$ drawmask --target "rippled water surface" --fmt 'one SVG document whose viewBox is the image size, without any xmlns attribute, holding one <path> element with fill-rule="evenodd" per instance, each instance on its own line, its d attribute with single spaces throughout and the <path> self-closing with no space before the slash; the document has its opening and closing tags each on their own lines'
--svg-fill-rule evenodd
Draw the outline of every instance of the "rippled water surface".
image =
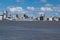
<svg viewBox="0 0 60 40">
<path fill-rule="evenodd" d="M 23 27 L 11 26 L 1 26 L 0 29 L 0 40 L 60 40 L 60 28 L 40 28 L 30 27 L 32 28 L 27 27 Z"/>
</svg>

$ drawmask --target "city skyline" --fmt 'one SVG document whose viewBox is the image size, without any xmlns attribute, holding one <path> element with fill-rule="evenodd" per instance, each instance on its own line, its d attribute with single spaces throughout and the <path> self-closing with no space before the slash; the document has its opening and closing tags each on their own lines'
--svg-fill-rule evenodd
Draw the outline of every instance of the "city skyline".
<svg viewBox="0 0 60 40">
<path fill-rule="evenodd" d="M 5 10 L 7 9 L 9 12 L 10 13 L 16 13 L 27 14 L 28 16 L 37 17 L 41 15 L 39 14 L 45 14 L 50 17 L 52 16 L 56 16 L 60 17 L 60 0 L 0 0 L 0 14 Z"/>
</svg>

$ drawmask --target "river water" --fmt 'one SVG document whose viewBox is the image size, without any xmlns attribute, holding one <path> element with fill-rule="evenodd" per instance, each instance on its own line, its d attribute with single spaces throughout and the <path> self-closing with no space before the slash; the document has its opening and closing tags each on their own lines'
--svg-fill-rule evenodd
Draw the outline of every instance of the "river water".
<svg viewBox="0 0 60 40">
<path fill-rule="evenodd" d="M 0 40 L 60 40 L 60 29 L 58 28 L 38 28 L 30 27 L 32 28 L 27 27 L 23 27 L 11 26 L 0 26 Z"/>
</svg>

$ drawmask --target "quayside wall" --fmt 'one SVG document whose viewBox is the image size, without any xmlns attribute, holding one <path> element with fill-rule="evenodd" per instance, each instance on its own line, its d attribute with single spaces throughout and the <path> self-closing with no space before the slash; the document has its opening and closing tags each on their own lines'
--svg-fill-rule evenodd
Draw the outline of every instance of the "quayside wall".
<svg viewBox="0 0 60 40">
<path fill-rule="evenodd" d="M 12 26 L 21 27 L 34 28 L 60 28 L 60 21 L 0 21 L 0 26 Z"/>
</svg>

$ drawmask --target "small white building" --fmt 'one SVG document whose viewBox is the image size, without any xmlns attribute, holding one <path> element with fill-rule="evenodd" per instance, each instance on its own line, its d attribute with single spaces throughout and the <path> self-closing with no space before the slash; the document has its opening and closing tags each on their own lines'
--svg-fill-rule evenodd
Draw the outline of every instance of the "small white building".
<svg viewBox="0 0 60 40">
<path fill-rule="evenodd" d="M 0 15 L 0 20 L 2 20 L 2 15 Z"/>
<path fill-rule="evenodd" d="M 3 20 L 6 19 L 6 12 L 4 11 L 2 15 L 2 18 Z"/>
<path fill-rule="evenodd" d="M 59 18 L 57 17 L 53 17 L 53 21 L 59 21 Z"/>
<path fill-rule="evenodd" d="M 49 18 L 49 21 L 52 21 L 52 18 Z"/>
<path fill-rule="evenodd" d="M 59 19 L 58 18 L 54 18 L 55 21 L 59 21 Z"/>
<path fill-rule="evenodd" d="M 44 21 L 47 21 L 47 18 L 49 17 L 45 16 L 44 19 Z"/>
</svg>

